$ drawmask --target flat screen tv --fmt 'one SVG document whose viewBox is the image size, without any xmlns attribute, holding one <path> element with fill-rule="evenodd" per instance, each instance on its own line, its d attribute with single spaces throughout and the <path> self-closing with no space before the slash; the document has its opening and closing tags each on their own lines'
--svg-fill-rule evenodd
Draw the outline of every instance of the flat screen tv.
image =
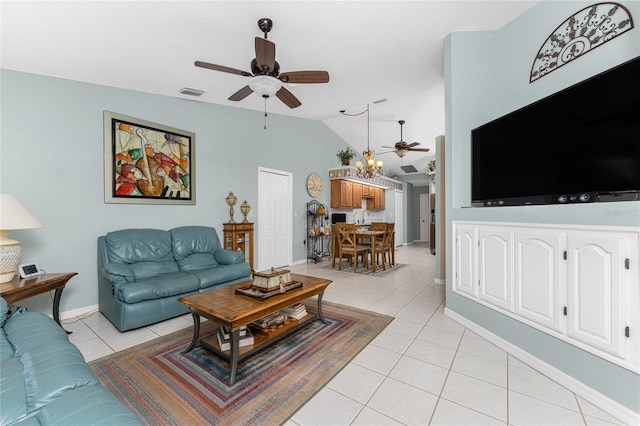
<svg viewBox="0 0 640 426">
<path fill-rule="evenodd" d="M 472 130 L 472 206 L 492 206 L 628 200 L 640 199 L 640 56 L 609 70 Z"/>
</svg>

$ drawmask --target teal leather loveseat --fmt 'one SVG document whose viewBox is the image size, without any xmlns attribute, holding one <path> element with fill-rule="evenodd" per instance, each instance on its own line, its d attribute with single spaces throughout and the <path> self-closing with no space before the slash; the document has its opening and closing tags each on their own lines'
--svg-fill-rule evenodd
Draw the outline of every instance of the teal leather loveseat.
<svg viewBox="0 0 640 426">
<path fill-rule="evenodd" d="M 177 300 L 183 296 L 248 280 L 252 271 L 241 252 L 223 249 L 215 228 L 202 226 L 183 226 L 168 231 L 155 229 L 126 229 L 110 232 L 98 238 L 99 310 L 121 331 L 134 329 L 188 313 L 188 308 Z"/>
<path fill-rule="evenodd" d="M 101 385 L 79 351 L 68 339 L 66 332 L 51 318 L 41 313 L 31 312 L 19 307 L 7 320 L 8 307 L 5 300 L 0 297 L 0 425 L 141 425 L 139 418 L 109 391 Z"/>
</svg>

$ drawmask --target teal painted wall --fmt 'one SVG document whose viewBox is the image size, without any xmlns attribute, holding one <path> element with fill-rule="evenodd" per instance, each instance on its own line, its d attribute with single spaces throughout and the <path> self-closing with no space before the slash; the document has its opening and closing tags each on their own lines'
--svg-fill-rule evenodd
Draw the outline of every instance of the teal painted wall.
<svg viewBox="0 0 640 426">
<path fill-rule="evenodd" d="M 257 190 L 258 166 L 293 173 L 293 262 L 306 260 L 306 215 L 305 204 L 312 199 L 306 192 L 306 179 L 310 173 L 317 172 L 322 176 L 325 186 L 318 200 L 328 206 L 329 198 L 328 169 L 337 166 L 335 152 L 346 147 L 346 143 L 321 122 L 268 114 L 267 130 L 263 130 L 263 112 L 235 108 L 11 71 L 1 70 L 0 186 L 2 193 L 11 193 L 46 226 L 42 229 L 15 231 L 10 234 L 23 243 L 23 261 L 35 261 L 48 272 L 78 271 L 64 292 L 61 303 L 61 312 L 97 304 L 96 237 L 112 230 L 134 227 L 145 227 L 165 229 L 188 224 L 214 226 L 221 236 L 222 224 L 229 220 L 229 209 L 224 199 L 231 190 L 239 199 L 234 219 L 242 219 L 239 206 L 245 198 L 252 207 L 249 219 L 255 223 L 257 216 Z M 104 204 L 103 115 L 104 109 L 110 111 L 194 132 L 196 136 L 196 206 Z M 23 302 L 29 309 L 51 313 L 50 296 L 42 295 Z M 254 260 L 259 254 L 256 246 Z"/>
<path fill-rule="evenodd" d="M 445 40 L 446 120 L 446 189 L 447 241 L 452 241 L 450 220 L 626 226 L 640 228 L 640 202 L 593 203 L 586 205 L 507 207 L 501 208 L 470 208 L 471 158 L 471 129 L 533 102 L 640 55 L 640 1 L 622 1 L 635 19 L 635 28 L 530 84 L 529 75 L 534 58 L 540 47 L 555 28 L 571 15 L 592 3 L 579 1 L 543 1 L 500 30 L 489 32 L 462 32 L 450 34 Z M 450 271 L 447 275 L 447 308 L 457 313 L 530 353 L 632 410 L 640 412 L 640 376 L 632 372 L 547 335 L 452 292 L 450 279 L 453 275 Z M 531 161 L 544 161 L 544 153 L 531 146 Z M 452 271 L 450 244 L 447 250 L 447 270 Z M 577 104 L 577 108 L 600 107 Z M 563 118 L 560 110 L 558 120 Z"/>
</svg>

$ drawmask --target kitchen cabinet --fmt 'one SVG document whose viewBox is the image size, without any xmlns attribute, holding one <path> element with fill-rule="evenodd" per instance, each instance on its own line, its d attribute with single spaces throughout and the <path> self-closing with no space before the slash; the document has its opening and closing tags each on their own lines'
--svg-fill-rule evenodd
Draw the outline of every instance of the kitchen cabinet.
<svg viewBox="0 0 640 426">
<path fill-rule="evenodd" d="M 331 208 L 353 208 L 353 182 L 348 181 L 344 180 L 331 180 Z"/>
<path fill-rule="evenodd" d="M 455 221 L 453 225 L 454 246 L 452 291 L 472 300 L 633 371 L 640 371 L 640 276 L 638 267 L 640 232 L 622 227 L 611 227 L 493 223 L 482 223 Z"/>
<path fill-rule="evenodd" d="M 352 186 L 352 202 L 353 208 L 362 208 L 363 190 L 363 184 L 354 182 Z"/>
<path fill-rule="evenodd" d="M 362 208 L 362 202 L 363 198 L 367 198 L 367 210 L 385 210 L 385 190 L 382 188 L 375 187 L 361 183 L 337 179 L 331 180 L 331 208 L 346 208 L 357 209 Z"/>
<path fill-rule="evenodd" d="M 369 210 L 385 210 L 385 190 L 381 188 L 375 187 L 370 187 L 369 192 L 373 191 L 373 198 L 370 198 L 370 201 L 368 201 L 367 208 Z"/>
</svg>

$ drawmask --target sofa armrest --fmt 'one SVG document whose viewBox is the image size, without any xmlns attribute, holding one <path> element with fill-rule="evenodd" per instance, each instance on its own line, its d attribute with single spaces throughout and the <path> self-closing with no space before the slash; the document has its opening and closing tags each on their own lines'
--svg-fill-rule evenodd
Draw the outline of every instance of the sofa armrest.
<svg viewBox="0 0 640 426">
<path fill-rule="evenodd" d="M 218 263 L 224 265 L 228 265 L 242 263 L 245 261 L 245 257 L 242 252 L 224 249 L 220 249 L 214 252 L 214 257 Z"/>
<path fill-rule="evenodd" d="M 128 264 L 118 263 L 108 263 L 103 266 L 102 276 L 115 285 L 125 284 L 131 282 L 135 281 L 135 277 L 134 273 L 132 269 Z"/>
</svg>

